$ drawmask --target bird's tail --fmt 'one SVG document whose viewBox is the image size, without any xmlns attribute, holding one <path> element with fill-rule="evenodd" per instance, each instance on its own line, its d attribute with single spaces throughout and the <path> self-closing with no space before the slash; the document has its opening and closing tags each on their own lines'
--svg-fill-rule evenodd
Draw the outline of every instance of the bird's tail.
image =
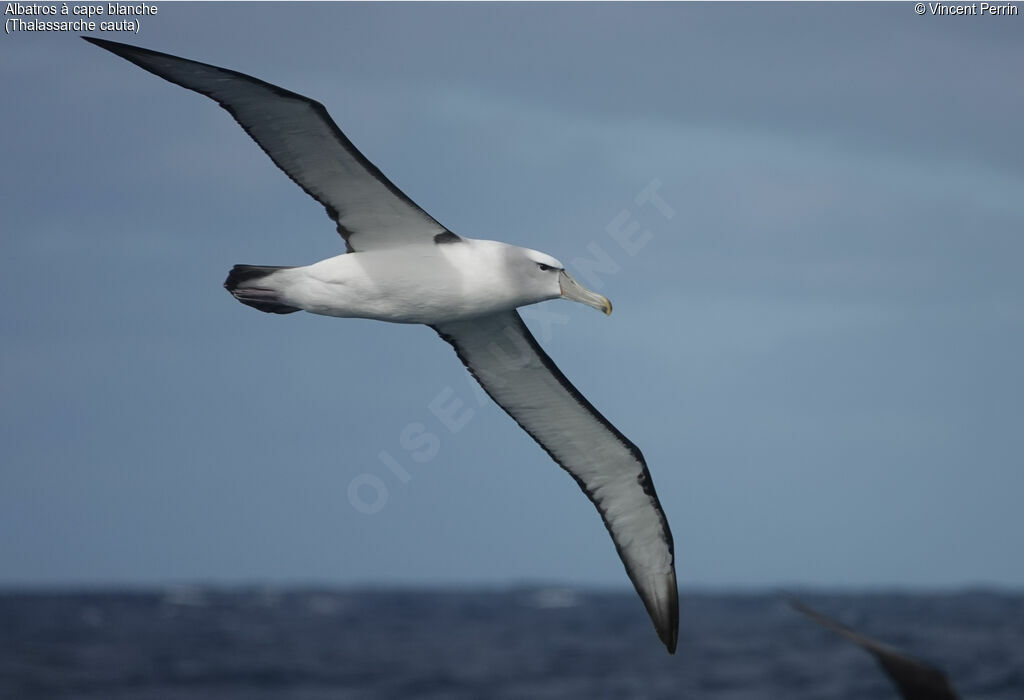
<svg viewBox="0 0 1024 700">
<path fill-rule="evenodd" d="M 301 309 L 284 303 L 281 299 L 278 291 L 272 288 L 271 284 L 259 284 L 278 271 L 292 268 L 279 266 L 234 265 L 223 285 L 238 301 L 257 309 L 269 313 L 286 314 L 295 312 Z"/>
</svg>

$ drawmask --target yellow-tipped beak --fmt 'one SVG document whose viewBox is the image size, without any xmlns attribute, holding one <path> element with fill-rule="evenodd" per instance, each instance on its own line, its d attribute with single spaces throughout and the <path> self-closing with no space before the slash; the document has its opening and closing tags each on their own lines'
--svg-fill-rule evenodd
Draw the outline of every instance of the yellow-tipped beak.
<svg viewBox="0 0 1024 700">
<path fill-rule="evenodd" d="M 562 297 L 567 299 L 585 304 L 601 311 L 608 315 L 612 313 L 612 305 L 609 299 L 604 296 L 587 289 L 581 285 L 570 275 L 566 271 L 562 270 L 559 275 L 559 282 Z"/>
</svg>

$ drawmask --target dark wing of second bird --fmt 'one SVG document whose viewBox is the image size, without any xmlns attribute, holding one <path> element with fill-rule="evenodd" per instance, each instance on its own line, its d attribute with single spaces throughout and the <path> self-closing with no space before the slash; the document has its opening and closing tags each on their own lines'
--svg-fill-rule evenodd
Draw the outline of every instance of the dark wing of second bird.
<svg viewBox="0 0 1024 700">
<path fill-rule="evenodd" d="M 925 662 L 905 655 L 875 640 L 860 634 L 795 599 L 790 599 L 791 606 L 824 627 L 856 644 L 874 656 L 876 660 L 897 687 L 904 700 L 959 700 L 945 672 Z"/>
</svg>

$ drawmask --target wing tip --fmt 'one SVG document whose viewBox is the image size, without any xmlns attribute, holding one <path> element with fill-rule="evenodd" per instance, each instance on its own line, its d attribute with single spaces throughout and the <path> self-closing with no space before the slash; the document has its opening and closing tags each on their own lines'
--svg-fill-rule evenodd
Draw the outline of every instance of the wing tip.
<svg viewBox="0 0 1024 700">
<path fill-rule="evenodd" d="M 670 635 L 662 636 L 661 639 L 665 645 L 668 653 L 673 656 L 676 652 L 678 639 L 678 627 L 674 626 Z"/>
<path fill-rule="evenodd" d="M 97 37 L 83 35 L 79 35 L 83 40 L 112 52 L 121 55 L 117 48 L 136 48 L 129 45 Z"/>
<path fill-rule="evenodd" d="M 667 589 L 660 595 L 656 595 L 650 599 L 645 595 L 641 596 L 647 608 L 660 640 L 665 646 L 669 654 L 675 655 L 678 643 L 679 619 L 678 589 L 674 567 L 665 578 Z"/>
<path fill-rule="evenodd" d="M 152 72 L 153 70 L 144 65 L 145 58 L 151 58 L 168 57 L 169 55 L 149 49 L 96 37 L 80 35 L 82 39 L 107 51 L 121 58 Z"/>
</svg>

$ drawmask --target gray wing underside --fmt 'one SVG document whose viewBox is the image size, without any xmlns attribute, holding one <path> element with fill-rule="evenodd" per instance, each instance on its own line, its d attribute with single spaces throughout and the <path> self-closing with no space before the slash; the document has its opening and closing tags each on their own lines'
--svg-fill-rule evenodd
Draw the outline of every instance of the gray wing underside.
<svg viewBox="0 0 1024 700">
<path fill-rule="evenodd" d="M 325 207 L 350 251 L 356 251 L 431 242 L 439 234 L 454 236 L 404 194 L 361 154 L 336 125 L 321 103 L 239 72 L 91 36 L 82 38 L 109 51 L 164 79 L 209 97 L 225 108 L 280 169 L 305 191 Z"/>
<path fill-rule="evenodd" d="M 598 509 L 630 577 L 652 619 L 660 638 L 673 653 L 678 636 L 678 604 L 672 536 L 640 450 L 611 425 L 569 382 L 540 347 L 515 310 L 433 326 L 440 336 L 454 347 L 458 355 L 487 393 L 561 466 L 570 473 Z"/>
</svg>

